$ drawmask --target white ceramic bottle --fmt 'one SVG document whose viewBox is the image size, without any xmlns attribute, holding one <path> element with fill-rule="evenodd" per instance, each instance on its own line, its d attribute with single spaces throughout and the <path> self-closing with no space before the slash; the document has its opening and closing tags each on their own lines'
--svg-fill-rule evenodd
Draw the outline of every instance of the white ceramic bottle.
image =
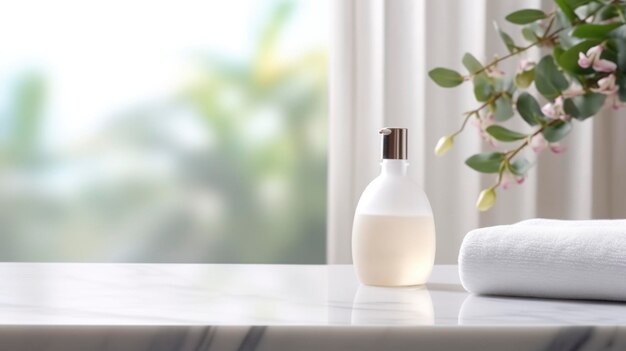
<svg viewBox="0 0 626 351">
<path fill-rule="evenodd" d="M 407 145 L 407 128 L 384 128 L 379 132 L 382 136 L 382 154 L 381 173 L 365 189 L 356 208 L 352 233 L 352 252 L 353 262 L 358 276 L 362 284 L 380 286 L 407 286 L 424 284 L 429 277 L 434 263 L 435 251 L 435 229 L 432 211 L 428 200 L 422 189 L 408 176 Z"/>
</svg>

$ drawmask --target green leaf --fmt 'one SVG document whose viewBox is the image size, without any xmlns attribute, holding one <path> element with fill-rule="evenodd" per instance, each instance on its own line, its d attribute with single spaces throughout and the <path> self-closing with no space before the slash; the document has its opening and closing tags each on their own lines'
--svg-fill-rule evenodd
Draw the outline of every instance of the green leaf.
<svg viewBox="0 0 626 351">
<path fill-rule="evenodd" d="M 483 70 L 483 66 L 474 56 L 469 53 L 467 53 L 462 57 L 462 62 L 464 66 L 469 72 L 469 73 L 474 74 L 479 71 Z"/>
<path fill-rule="evenodd" d="M 552 56 L 550 55 L 546 55 L 540 60 L 535 69 L 535 86 L 540 93 L 546 98 L 551 100 L 559 96 L 561 92 L 569 87 L 569 83 L 563 74 L 557 67 Z"/>
<path fill-rule="evenodd" d="M 603 9 L 600 13 L 599 16 L 601 21 L 604 21 L 619 16 L 619 5 L 617 4 L 611 4 Z"/>
<path fill-rule="evenodd" d="M 453 70 L 448 69 L 439 67 L 432 70 L 429 73 L 430 78 L 437 84 L 442 87 L 454 87 L 460 85 L 464 80 L 463 76 L 457 72 Z"/>
<path fill-rule="evenodd" d="M 505 154 L 498 152 L 488 152 L 484 153 L 476 154 L 468 158 L 465 162 L 468 166 L 475 170 L 479 172 L 486 173 L 495 173 L 499 172 L 502 163 L 504 159 Z"/>
<path fill-rule="evenodd" d="M 616 38 L 626 39 L 626 25 L 622 25 L 611 31 L 608 35 L 609 37 Z"/>
<path fill-rule="evenodd" d="M 505 121 L 513 116 L 512 102 L 510 97 L 506 95 L 503 95 L 496 100 L 495 105 L 495 119 L 498 121 Z"/>
<path fill-rule="evenodd" d="M 492 95 L 494 93 L 494 89 L 491 81 L 484 72 L 475 76 L 473 80 L 474 88 L 474 94 L 477 101 L 484 102 L 488 100 Z"/>
<path fill-rule="evenodd" d="M 561 11 L 570 23 L 572 23 L 578 20 L 578 18 L 573 8 L 569 5 L 567 0 L 555 0 L 556 5 L 557 4 Z"/>
<path fill-rule="evenodd" d="M 564 30 L 559 33 L 559 37 L 565 33 L 563 32 L 568 32 L 564 34 L 570 33 L 569 32 L 569 30 L 572 26 L 572 22 L 570 20 L 560 8 L 559 7 L 556 11 L 556 23 L 558 24 L 559 28 L 564 28 Z M 559 0 L 555 0 L 555 4 L 557 1 Z"/>
<path fill-rule="evenodd" d="M 524 27 L 522 30 L 522 36 L 528 41 L 532 43 L 537 42 L 539 38 L 533 29 L 529 27 Z"/>
<path fill-rule="evenodd" d="M 579 75 L 587 74 L 595 72 L 590 68 L 584 69 L 578 65 L 579 53 L 581 52 L 585 53 L 592 47 L 602 43 L 597 40 L 588 40 L 580 43 L 563 52 L 557 59 L 560 67 L 567 71 Z"/>
<path fill-rule="evenodd" d="M 605 3 L 601 0 L 589 0 L 582 9 L 576 9 L 575 11 L 580 18 L 585 19 L 589 22 L 593 22 L 602 23 L 596 20 L 599 16 L 599 11 L 606 6 L 609 2 Z M 586 22 L 576 23 L 581 24 Z M 594 20 L 588 20 L 592 18 Z"/>
<path fill-rule="evenodd" d="M 617 51 L 618 51 L 616 62 L 619 69 L 620 70 L 617 70 L 622 72 L 626 71 L 626 39 L 615 39 L 615 43 L 617 47 Z"/>
<path fill-rule="evenodd" d="M 575 10 L 575 9 L 579 7 L 587 4 L 593 1 L 591 0 L 565 0 L 565 4 L 566 2 L 570 8 Z"/>
<path fill-rule="evenodd" d="M 496 139 L 500 141 L 509 142 L 515 141 L 523 139 L 527 137 L 527 135 L 514 131 L 508 129 L 498 125 L 490 125 L 486 130 L 487 133 Z"/>
<path fill-rule="evenodd" d="M 557 40 L 561 47 L 565 50 L 566 50 L 574 46 L 579 43 L 580 43 L 581 39 L 579 39 L 568 34 L 570 32 L 564 31 L 562 31 L 558 33 L 558 38 Z"/>
<path fill-rule="evenodd" d="M 544 116 L 538 103 L 534 97 L 525 91 L 524 93 L 520 94 L 517 100 L 517 105 L 516 103 L 517 110 L 522 117 L 529 125 L 533 126 L 539 123 L 544 117 Z"/>
<path fill-rule="evenodd" d="M 601 57 L 603 59 L 608 60 L 612 62 L 617 63 L 618 57 L 617 47 L 615 42 L 611 41 L 608 41 L 605 50 L 602 52 Z"/>
<path fill-rule="evenodd" d="M 561 56 L 565 51 L 561 46 L 557 45 L 555 45 L 553 49 L 553 55 L 558 64 L 560 61 Z"/>
<path fill-rule="evenodd" d="M 526 24 L 530 23 L 546 18 L 547 16 L 543 11 L 535 9 L 525 9 L 517 11 L 510 14 L 505 17 L 509 22 L 517 24 Z"/>
<path fill-rule="evenodd" d="M 616 85 L 617 83 L 619 89 L 618 92 L 619 100 L 623 102 L 626 101 L 626 76 L 623 72 L 618 71 L 616 75 Z"/>
<path fill-rule="evenodd" d="M 519 50 L 518 49 L 511 36 L 506 33 L 499 28 L 498 24 L 494 20 L 494 27 L 497 32 L 510 53 L 514 53 Z"/>
<path fill-rule="evenodd" d="M 527 88 L 531 85 L 535 78 L 535 70 L 533 67 L 533 69 L 519 73 L 515 76 L 515 83 L 518 87 L 523 88 Z"/>
<path fill-rule="evenodd" d="M 626 71 L 626 25 L 622 25 L 609 33 L 609 36 L 614 39 L 617 50 L 617 55 L 616 62 L 618 66 L 620 71 Z"/>
<path fill-rule="evenodd" d="M 582 24 L 575 26 L 575 27 L 571 34 L 576 37 L 586 39 L 605 39 L 611 31 L 622 25 L 621 23 L 612 23 L 610 24 Z"/>
<path fill-rule="evenodd" d="M 572 23 L 577 22 L 579 19 L 574 10 L 577 8 L 590 2 L 592 0 L 555 0 L 561 11 L 565 15 L 571 24 Z"/>
<path fill-rule="evenodd" d="M 509 95 L 512 95 L 516 88 L 513 81 L 511 77 L 505 76 L 507 77 L 497 78 L 493 78 L 493 84 L 495 91 L 509 93 Z"/>
<path fill-rule="evenodd" d="M 590 92 L 584 95 L 578 96 L 571 98 L 565 99 L 563 106 L 566 113 L 579 120 L 583 120 L 596 114 L 602 107 L 606 98 L 604 94 Z"/>
<path fill-rule="evenodd" d="M 560 140 L 568 134 L 572 128 L 571 123 L 561 120 L 552 123 L 545 126 L 543 132 L 542 132 L 545 139 L 549 142 L 556 142 Z"/>
<path fill-rule="evenodd" d="M 531 164 L 528 160 L 522 157 L 518 157 L 515 161 L 511 162 L 509 166 L 509 170 L 515 175 L 519 176 L 523 176 L 532 165 Z"/>
<path fill-rule="evenodd" d="M 507 92 L 509 96 L 513 96 L 517 89 L 517 87 L 514 81 L 514 78 L 508 77 L 507 79 L 509 83 L 507 88 L 506 91 Z"/>
</svg>

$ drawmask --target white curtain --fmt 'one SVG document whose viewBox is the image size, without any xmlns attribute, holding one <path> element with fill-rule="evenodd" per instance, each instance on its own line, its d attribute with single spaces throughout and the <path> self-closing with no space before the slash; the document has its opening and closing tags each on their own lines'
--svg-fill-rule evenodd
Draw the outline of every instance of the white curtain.
<svg viewBox="0 0 626 351">
<path fill-rule="evenodd" d="M 565 142 L 566 152 L 557 156 L 545 151 L 538 159 L 523 185 L 505 191 L 499 190 L 497 203 L 489 212 L 481 213 L 474 208 L 479 191 L 493 183 L 493 176 L 480 175 L 464 165 L 464 160 L 472 154 L 488 149 L 471 127 L 455 140 L 455 147 L 443 157 L 435 157 L 432 150 L 439 137 L 455 131 L 461 123 L 462 112 L 477 106 L 469 86 L 453 89 L 441 89 L 427 78 L 428 70 L 440 66 L 462 70 L 461 57 L 467 51 L 484 61 L 506 52 L 493 28 L 494 20 L 521 42 L 515 26 L 505 23 L 504 16 L 512 11 L 526 7 L 552 9 L 552 1 L 452 0 L 338 0 L 333 2 L 334 10 L 333 44 L 331 52 L 329 189 L 328 220 L 328 263 L 351 263 L 350 238 L 353 212 L 360 194 L 368 183 L 379 172 L 379 137 L 376 131 L 383 126 L 409 127 L 411 173 L 428 194 L 435 215 L 437 235 L 437 263 L 456 263 L 459 246 L 465 234 L 470 230 L 478 227 L 510 223 L 527 218 L 538 217 L 577 219 L 626 217 L 626 160 L 626 139 L 619 133 L 626 130 L 626 117 L 623 111 L 605 111 L 592 119 L 576 124 Z M 501 65 L 504 70 L 514 69 L 514 61 Z M 538 59 L 542 53 L 535 51 L 529 54 L 531 58 Z"/>
</svg>

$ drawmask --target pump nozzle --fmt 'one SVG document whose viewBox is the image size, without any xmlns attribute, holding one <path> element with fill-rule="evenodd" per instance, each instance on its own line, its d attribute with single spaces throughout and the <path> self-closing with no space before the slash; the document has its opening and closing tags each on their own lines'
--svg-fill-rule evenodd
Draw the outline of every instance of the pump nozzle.
<svg viewBox="0 0 626 351">
<path fill-rule="evenodd" d="M 382 128 L 379 132 L 382 136 L 382 159 L 407 159 L 407 145 L 408 129 L 404 128 Z"/>
</svg>

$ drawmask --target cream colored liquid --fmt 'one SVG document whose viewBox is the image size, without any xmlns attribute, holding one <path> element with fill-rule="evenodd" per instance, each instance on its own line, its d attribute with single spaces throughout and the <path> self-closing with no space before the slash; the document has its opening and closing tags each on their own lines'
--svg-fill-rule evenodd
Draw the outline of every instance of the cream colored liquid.
<svg viewBox="0 0 626 351">
<path fill-rule="evenodd" d="M 397 216 L 363 215 L 356 214 L 353 226 L 352 246 L 353 260 L 358 275 L 361 282 L 368 285 L 385 286 L 403 286 L 424 284 L 430 275 L 434 261 L 435 251 L 435 232 L 433 216 Z"/>
</svg>

